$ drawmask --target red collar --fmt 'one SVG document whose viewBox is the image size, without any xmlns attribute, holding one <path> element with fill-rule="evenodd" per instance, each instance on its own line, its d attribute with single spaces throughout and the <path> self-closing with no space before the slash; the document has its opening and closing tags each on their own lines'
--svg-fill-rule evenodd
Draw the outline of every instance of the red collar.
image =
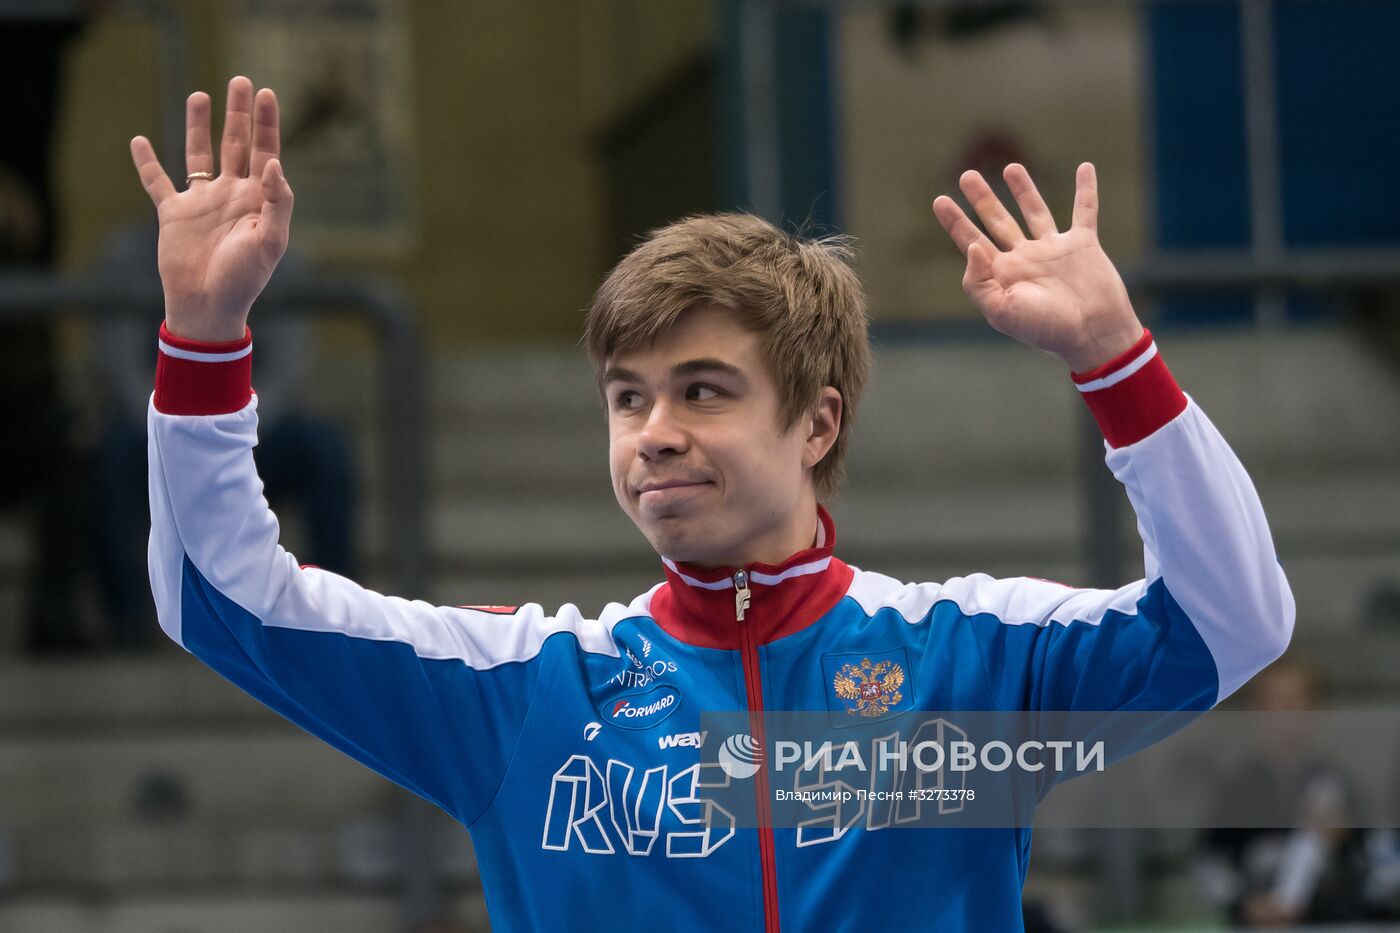
<svg viewBox="0 0 1400 933">
<path fill-rule="evenodd" d="M 835 529 L 829 513 L 818 506 L 822 545 L 799 551 L 780 564 L 753 563 L 744 567 L 701 569 L 664 560 L 666 582 L 651 596 L 651 614 L 666 632 L 685 642 L 702 647 L 738 650 L 744 626 L 755 644 L 763 644 L 796 632 L 820 618 L 844 596 L 853 578 L 853 569 L 834 557 Z M 744 621 L 737 620 L 735 576 L 740 570 L 746 571 L 751 595 Z"/>
</svg>

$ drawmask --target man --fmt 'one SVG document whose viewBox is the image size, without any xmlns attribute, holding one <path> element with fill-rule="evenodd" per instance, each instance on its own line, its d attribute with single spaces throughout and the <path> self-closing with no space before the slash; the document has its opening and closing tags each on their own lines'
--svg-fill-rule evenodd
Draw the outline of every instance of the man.
<svg viewBox="0 0 1400 933">
<path fill-rule="evenodd" d="M 1296 719 L 1287 716 L 1326 708 L 1325 691 L 1316 671 L 1300 660 L 1284 657 L 1253 678 L 1246 693 L 1248 708 L 1262 713 L 1258 744 L 1231 770 L 1212 804 L 1216 824 L 1204 835 L 1204 851 L 1193 873 L 1224 910 L 1231 926 L 1277 928 L 1304 925 L 1353 924 L 1397 918 L 1392 903 L 1397 885 L 1386 880 L 1396 855 L 1390 830 L 1361 830 L 1361 798 L 1355 777 L 1326 757 Z M 1283 825 L 1269 829 L 1266 813 Z"/>
<path fill-rule="evenodd" d="M 835 489 L 847 426 L 868 366 L 863 297 L 839 246 L 800 240 L 741 214 L 694 219 L 657 232 L 618 265 L 599 290 L 586 328 L 607 403 L 612 483 L 619 503 L 664 558 L 665 583 L 590 620 L 569 604 L 550 617 L 539 607 L 441 608 L 367 592 L 345 578 L 299 566 L 281 547 L 250 456 L 257 432 L 246 315 L 287 245 L 293 195 L 279 163 L 276 96 L 232 79 L 218 175 L 214 175 L 208 95 L 188 100 L 187 190 L 178 194 L 143 137 L 132 140 L 133 159 L 161 218 L 159 261 L 168 306 L 150 414 L 151 578 L 162 625 L 171 637 L 274 709 L 455 816 L 472 831 L 493 923 L 499 929 L 621 928 L 844 929 L 867 924 L 943 930 L 1017 930 L 1030 835 L 1026 828 L 896 831 L 872 822 L 819 837 L 779 827 L 740 828 L 703 793 L 721 777 L 697 758 L 701 710 L 746 710 L 760 740 L 764 709 L 853 709 L 832 687 L 849 665 L 899 669 L 903 690 L 883 696 L 893 720 L 906 710 L 1206 710 L 1284 650 L 1294 610 L 1253 486 L 1221 438 L 1172 380 L 1096 238 L 1097 191 L 1092 166 L 1080 166 L 1072 228 L 1060 234 L 1023 168 L 1007 168 L 1029 237 L 975 174 L 962 182 L 993 243 L 946 197 L 933 210 L 968 259 L 965 287 L 995 328 L 1065 359 L 1108 439 L 1108 463 L 1129 491 L 1146 545 L 1147 578 L 1114 591 L 1078 590 L 1045 581 L 974 576 L 910 586 L 835 559 L 833 523 L 818 503 Z M 751 776 L 760 811 L 772 789 L 764 767 Z"/>
</svg>

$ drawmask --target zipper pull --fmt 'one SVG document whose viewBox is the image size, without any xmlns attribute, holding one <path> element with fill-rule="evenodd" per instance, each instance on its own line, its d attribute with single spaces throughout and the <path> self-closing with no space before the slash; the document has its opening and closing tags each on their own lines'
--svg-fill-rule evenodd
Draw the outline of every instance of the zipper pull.
<svg viewBox="0 0 1400 933">
<path fill-rule="evenodd" d="M 751 592 L 749 588 L 748 572 L 739 569 L 734 576 L 734 582 L 736 590 L 735 605 L 736 621 L 744 621 L 747 610 L 751 602 Z"/>
</svg>

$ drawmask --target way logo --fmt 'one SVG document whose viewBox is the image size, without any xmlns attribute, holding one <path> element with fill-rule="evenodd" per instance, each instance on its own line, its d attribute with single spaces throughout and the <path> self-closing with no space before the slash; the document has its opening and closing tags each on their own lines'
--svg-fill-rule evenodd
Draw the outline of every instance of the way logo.
<svg viewBox="0 0 1400 933">
<path fill-rule="evenodd" d="M 688 747 L 697 749 L 702 748 L 708 731 L 677 733 L 657 738 L 659 749 L 681 748 Z"/>
<path fill-rule="evenodd" d="M 613 698 L 598 706 L 602 721 L 624 728 L 641 730 L 651 728 L 666 718 L 678 708 L 682 697 L 674 686 L 662 685 L 643 692 Z"/>
</svg>

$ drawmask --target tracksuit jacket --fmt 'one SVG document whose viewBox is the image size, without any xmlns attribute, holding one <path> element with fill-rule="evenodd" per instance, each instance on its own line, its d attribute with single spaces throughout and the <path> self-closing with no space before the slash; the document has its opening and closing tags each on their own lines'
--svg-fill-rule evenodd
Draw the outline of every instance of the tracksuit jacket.
<svg viewBox="0 0 1400 933">
<path fill-rule="evenodd" d="M 1074 379 L 1106 436 L 1106 462 L 1131 499 L 1145 551 L 1145 578 L 1115 590 L 1080 589 L 1033 578 L 995 579 L 980 573 L 936 583 L 908 583 L 848 565 L 834 555 L 835 529 L 823 509 L 816 545 L 779 564 L 704 570 L 664 560 L 665 581 L 588 619 L 575 607 L 442 607 L 374 593 L 343 577 L 299 564 L 283 547 L 254 466 L 257 401 L 251 390 L 251 337 L 219 345 L 182 340 L 162 328 L 155 390 L 149 410 L 150 574 L 162 628 L 175 641 L 273 710 L 457 818 L 473 837 L 489 912 L 496 930 L 1021 930 L 1021 892 L 1030 854 L 1030 829 L 899 828 L 867 818 L 813 809 L 815 823 L 830 815 L 829 831 L 739 826 L 705 798 L 715 765 L 702 763 L 701 710 L 748 710 L 760 735 L 762 710 L 851 711 L 861 699 L 837 688 L 843 671 L 899 668 L 902 687 L 887 716 L 919 710 L 1204 711 L 1281 654 L 1291 635 L 1295 607 L 1255 491 L 1242 466 L 1203 412 L 1177 387 L 1149 334 L 1122 357 Z M 757 796 L 772 792 L 766 767 L 752 777 Z"/>
</svg>

